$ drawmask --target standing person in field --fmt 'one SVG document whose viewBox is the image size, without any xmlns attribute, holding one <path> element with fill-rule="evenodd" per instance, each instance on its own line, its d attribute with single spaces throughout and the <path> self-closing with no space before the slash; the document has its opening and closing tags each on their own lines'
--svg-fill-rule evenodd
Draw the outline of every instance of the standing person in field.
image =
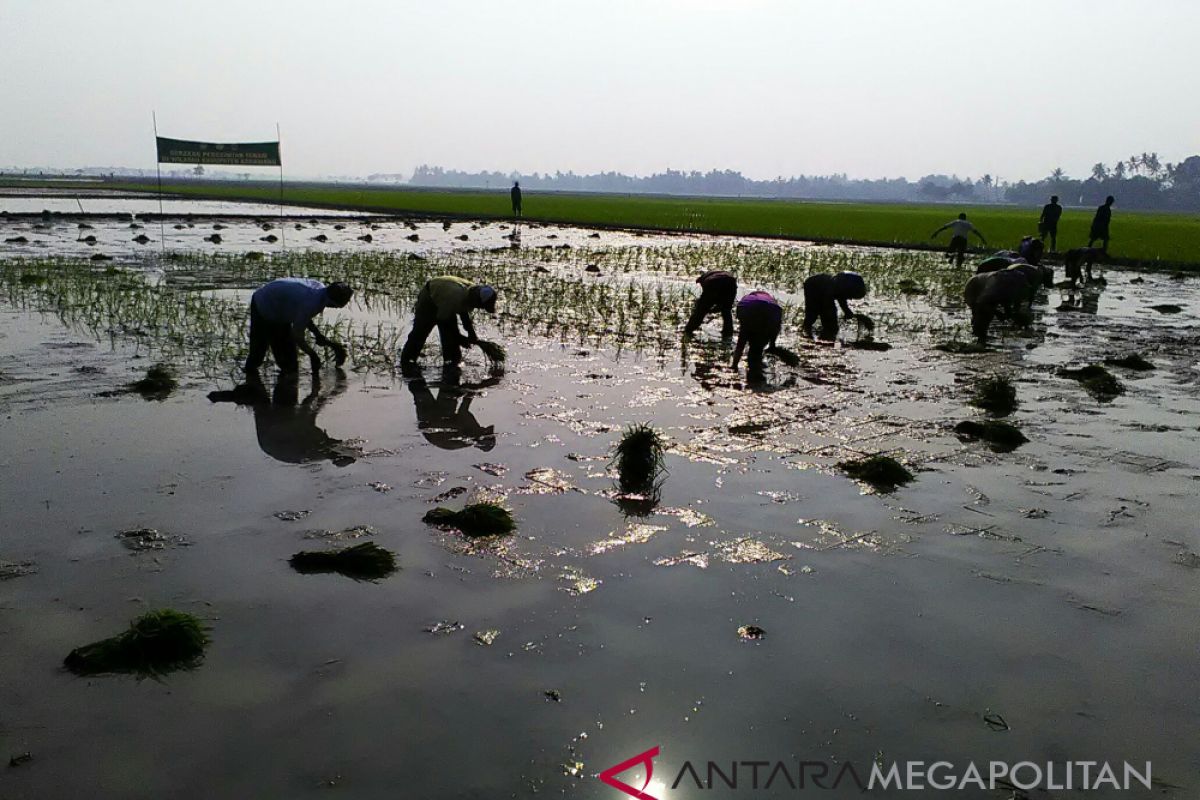
<svg viewBox="0 0 1200 800">
<path fill-rule="evenodd" d="M 738 336 L 732 363 L 734 370 L 738 368 L 743 353 L 748 346 L 747 364 L 749 380 L 761 380 L 763 376 L 763 353 L 774 346 L 781 329 L 783 313 L 782 308 L 772 295 L 763 291 L 756 291 L 745 296 L 737 305 L 737 317 L 739 325 Z"/>
<path fill-rule="evenodd" d="M 412 329 L 401 352 L 401 364 L 413 364 L 418 360 L 427 338 L 435 327 L 439 330 L 443 361 L 447 364 L 456 365 L 461 361 L 461 345 L 471 346 L 479 341 L 471 321 L 470 312 L 479 307 L 490 313 L 494 313 L 497 293 L 491 286 L 476 284 L 458 276 L 440 276 L 428 280 L 417 297 Z M 465 334 L 460 334 L 456 318 L 461 321 Z"/>
<path fill-rule="evenodd" d="M 1057 252 L 1056 247 L 1057 227 L 1064 208 L 1058 203 L 1058 196 L 1051 196 L 1050 202 L 1043 207 L 1038 225 L 1039 239 L 1044 243 L 1048 234 L 1050 238 L 1050 252 Z"/>
<path fill-rule="evenodd" d="M 510 194 L 513 215 L 518 218 L 522 216 L 522 193 L 518 182 L 514 181 Z"/>
<path fill-rule="evenodd" d="M 284 374 L 298 372 L 298 349 L 307 353 L 314 373 L 321 368 L 321 360 L 305 339 L 305 332 L 310 331 L 317 345 L 334 351 L 337 365 L 342 365 L 346 358 L 345 346 L 324 337 L 312 320 L 327 307 L 340 308 L 346 306 L 354 293 L 350 286 L 339 282 L 326 285 L 316 280 L 288 277 L 274 280 L 262 286 L 253 293 L 250 304 L 249 352 L 244 368 L 247 373 L 255 373 L 263 363 L 267 350 L 271 349 L 277 368 Z"/>
<path fill-rule="evenodd" d="M 960 213 L 956 219 L 949 222 L 934 231 L 930 238 L 936 238 L 943 230 L 951 229 L 951 237 L 946 255 L 947 261 L 956 261 L 956 266 L 960 267 L 963 265 L 968 244 L 968 235 L 973 233 L 986 246 L 986 241 L 981 232 L 968 222 L 966 213 Z"/>
<path fill-rule="evenodd" d="M 821 324 L 821 338 L 829 340 L 835 339 L 839 328 L 837 306 L 840 306 L 845 318 L 853 318 L 853 313 L 847 300 L 858 300 L 866 296 L 867 289 L 864 279 L 856 272 L 841 272 L 835 275 L 824 273 L 813 275 L 806 279 L 803 285 L 805 305 L 805 317 L 803 325 L 804 336 L 811 336 L 814 324 L 819 317 Z"/>
<path fill-rule="evenodd" d="M 1112 207 L 1115 201 L 1114 197 L 1109 195 L 1104 204 L 1098 207 L 1092 222 L 1089 236 L 1088 247 L 1091 248 L 1096 241 L 1101 241 L 1101 250 L 1106 256 L 1110 239 L 1109 228 L 1111 219 Z"/>
<path fill-rule="evenodd" d="M 696 281 L 701 287 L 701 294 L 696 300 L 692 313 L 684 329 L 684 335 L 688 336 L 700 328 L 708 314 L 718 310 L 722 317 L 722 338 L 732 337 L 734 331 L 733 312 L 738 286 L 736 277 L 725 271 L 715 270 L 703 273 Z"/>
</svg>

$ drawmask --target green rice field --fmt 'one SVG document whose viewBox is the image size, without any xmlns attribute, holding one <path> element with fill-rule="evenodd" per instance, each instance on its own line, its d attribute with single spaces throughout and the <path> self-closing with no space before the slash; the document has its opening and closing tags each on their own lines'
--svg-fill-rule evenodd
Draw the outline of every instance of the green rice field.
<svg viewBox="0 0 1200 800">
<path fill-rule="evenodd" d="M 1022 236 L 1035 234 L 1039 208 L 810 202 L 780 200 L 525 192 L 524 217 L 530 221 L 596 226 L 769 237 L 914 248 L 945 246 L 949 237 L 946 231 L 933 241 L 929 234 L 964 210 L 988 240 L 988 249 L 1014 248 Z M 440 190 L 309 183 L 286 183 L 282 199 L 289 204 L 384 212 L 485 219 L 511 216 L 507 187 L 492 191 Z M 1115 263 L 1169 266 L 1200 265 L 1200 217 L 1183 214 L 1121 211 L 1119 197 L 1111 228 L 1110 251 Z M 279 202 L 280 186 L 269 182 L 171 181 L 162 187 L 172 195 L 207 199 Z M 1059 224 L 1059 250 L 1085 245 L 1093 209 L 1067 208 Z M 99 184 L 112 189 L 154 190 L 153 181 Z M 87 189 L 98 189 L 97 183 L 86 183 Z"/>
</svg>

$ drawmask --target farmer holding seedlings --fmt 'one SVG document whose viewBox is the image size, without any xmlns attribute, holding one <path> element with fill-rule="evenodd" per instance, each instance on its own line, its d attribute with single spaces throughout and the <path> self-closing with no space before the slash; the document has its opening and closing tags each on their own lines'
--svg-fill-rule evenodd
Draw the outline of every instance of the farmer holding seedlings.
<svg viewBox="0 0 1200 800">
<path fill-rule="evenodd" d="M 298 373 L 298 349 L 308 354 L 313 372 L 321 368 L 321 359 L 305 339 L 305 330 L 310 331 L 319 346 L 334 350 L 336 365 L 342 365 L 346 358 L 345 346 L 324 337 L 312 320 L 327 307 L 341 308 L 347 305 L 353 294 L 352 288 L 344 283 L 338 282 L 326 285 L 317 280 L 289 277 L 274 280 L 257 289 L 252 296 L 250 306 L 249 352 L 244 368 L 247 373 L 257 372 L 269 348 L 281 373 Z"/>
<path fill-rule="evenodd" d="M 930 238 L 936 238 L 942 231 L 950 229 L 951 237 L 946 255 L 947 261 L 956 261 L 956 266 L 961 267 L 963 264 L 968 243 L 968 235 L 972 233 L 978 237 L 982 244 L 986 246 L 986 241 L 982 234 L 968 221 L 966 213 L 960 213 L 956 219 L 949 222 L 934 231 Z"/>
<path fill-rule="evenodd" d="M 867 288 L 864 279 L 856 272 L 841 272 L 835 275 L 824 273 L 813 275 L 806 279 L 803 285 L 805 304 L 805 317 L 803 325 L 804 336 L 811 336 L 815 321 L 819 318 L 821 322 L 821 338 L 829 340 L 836 338 L 839 326 L 837 306 L 840 306 L 844 316 L 848 319 L 855 318 L 854 314 L 847 301 L 861 299 L 866 296 Z"/>
<path fill-rule="evenodd" d="M 461 347 L 480 343 L 469 315 L 473 309 L 480 308 L 494 314 L 497 292 L 492 286 L 477 284 L 458 276 L 440 276 L 428 280 L 417 297 L 413 326 L 401 353 L 401 364 L 412 364 L 418 360 L 426 340 L 436 326 L 439 332 L 444 363 L 456 365 L 461 361 Z M 465 335 L 460 334 L 456 317 L 461 320 Z"/>
<path fill-rule="evenodd" d="M 704 272 L 696 281 L 701 287 L 701 293 L 695 302 L 693 310 L 684 330 L 684 336 L 690 335 L 700 328 L 708 314 L 718 310 L 722 316 L 722 338 L 732 337 L 734 331 L 733 320 L 733 309 L 736 299 L 738 280 L 728 272 L 717 270 Z"/>
<path fill-rule="evenodd" d="M 747 358 L 748 375 L 749 379 L 761 378 L 763 370 L 763 354 L 769 348 L 774 348 L 776 340 L 781 330 L 783 313 L 782 308 L 772 295 L 763 291 L 756 291 L 745 296 L 737 305 L 737 315 L 739 326 L 737 342 L 731 366 L 736 370 L 740 362 L 743 352 L 748 346 L 749 350 Z"/>
</svg>

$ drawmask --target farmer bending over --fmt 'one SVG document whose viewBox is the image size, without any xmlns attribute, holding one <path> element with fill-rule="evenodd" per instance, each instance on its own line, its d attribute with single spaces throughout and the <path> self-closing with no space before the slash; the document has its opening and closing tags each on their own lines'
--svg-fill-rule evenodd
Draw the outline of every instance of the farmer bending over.
<svg viewBox="0 0 1200 800">
<path fill-rule="evenodd" d="M 416 302 L 413 326 L 401 353 L 401 364 L 411 364 L 418 360 L 426 340 L 435 327 L 439 330 L 443 362 L 456 365 L 461 361 L 461 345 L 471 346 L 479 341 L 470 318 L 471 309 L 481 308 L 490 313 L 494 313 L 497 293 L 491 286 L 473 284 L 464 278 L 453 276 L 442 276 L 429 279 L 421 290 Z M 456 316 L 461 320 L 465 335 L 460 334 Z"/>
<path fill-rule="evenodd" d="M 959 268 L 963 265 L 965 254 L 968 244 L 968 235 L 972 233 L 979 238 L 982 244 L 986 246 L 986 241 L 982 234 L 968 221 L 966 213 L 960 213 L 956 220 L 947 223 L 932 233 L 931 238 L 936 238 L 943 230 L 950 229 L 952 234 L 946 255 L 947 261 L 954 260 Z"/>
<path fill-rule="evenodd" d="M 1086 269 L 1086 278 L 1089 283 L 1093 280 L 1092 268 L 1093 264 L 1104 261 L 1104 252 L 1101 248 L 1091 247 L 1081 247 L 1068 250 L 1064 255 L 1064 264 L 1066 277 L 1070 280 L 1072 287 L 1078 281 L 1082 280 L 1084 271 Z"/>
<path fill-rule="evenodd" d="M 325 337 L 313 323 L 313 318 L 328 307 L 341 308 L 347 305 L 353 294 L 351 287 L 339 281 L 326 286 L 318 280 L 289 277 L 274 280 L 257 289 L 252 296 L 250 306 L 250 347 L 244 370 L 248 373 L 258 371 L 269 347 L 281 373 L 298 373 L 298 348 L 308 354 L 313 372 L 321 368 L 321 360 L 305 339 L 305 330 L 310 331 L 317 345 L 334 350 L 337 365 L 343 364 L 347 356 L 344 346 Z"/>
<path fill-rule="evenodd" d="M 781 330 L 783 313 L 780 305 L 768 292 L 756 291 L 745 296 L 737 305 L 737 315 L 739 326 L 737 342 L 731 366 L 736 370 L 740 362 L 743 351 L 749 346 L 747 360 L 749 379 L 761 379 L 763 371 L 763 355 L 764 351 L 775 346 L 775 342 Z"/>
<path fill-rule="evenodd" d="M 695 302 L 693 310 L 684 330 L 684 336 L 690 335 L 700 328 L 708 314 L 718 310 L 722 316 L 722 337 L 732 337 L 734 331 L 733 320 L 733 308 L 736 300 L 737 288 L 737 279 L 730 273 L 718 270 L 703 273 L 696 281 L 701 287 L 701 293 Z"/>
<path fill-rule="evenodd" d="M 837 310 L 839 304 L 846 319 L 855 316 L 848 303 L 851 299 L 858 300 L 866 296 L 867 289 L 864 279 L 856 272 L 841 272 L 835 275 L 824 273 L 814 275 L 807 278 L 803 285 L 805 304 L 805 317 L 803 325 L 804 336 L 811 336 L 814 323 L 819 317 L 822 327 L 821 338 L 829 340 L 836 338 L 839 326 Z"/>
</svg>

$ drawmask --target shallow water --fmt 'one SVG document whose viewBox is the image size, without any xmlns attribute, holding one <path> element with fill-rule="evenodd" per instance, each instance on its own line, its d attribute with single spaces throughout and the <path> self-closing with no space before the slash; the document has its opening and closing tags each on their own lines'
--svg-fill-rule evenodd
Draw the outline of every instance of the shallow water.
<svg viewBox="0 0 1200 800">
<path fill-rule="evenodd" d="M 657 744 L 656 775 L 674 776 L 684 760 L 832 760 L 868 769 L 871 760 L 1152 760 L 1159 790 L 1190 797 L 1199 783 L 1196 619 L 1200 574 L 1182 554 L 1200 552 L 1193 513 L 1199 459 L 1195 284 L 1112 272 L 1092 314 L 1056 310 L 1060 292 L 1052 290 L 1030 337 L 1005 331 L 996 350 L 976 357 L 940 354 L 923 335 L 883 330 L 894 349 L 877 353 L 794 342 L 802 366 L 776 369 L 758 392 L 725 367 L 729 346 L 705 336 L 685 349 L 621 351 L 521 333 L 510 336 L 510 371 L 494 381 L 473 352 L 458 383 L 428 362 L 422 383 L 398 376 L 327 371 L 314 394 L 305 374 L 295 406 L 211 404 L 207 392 L 234 388 L 235 379 L 190 373 L 167 401 L 97 396 L 143 374 L 152 354 L 129 343 L 62 326 L 55 314 L 0 305 L 0 501 L 5 520 L 0 559 L 33 572 L 0 581 L 0 755 L 31 752 L 33 760 L 0 773 L 5 796 L 325 796 L 334 788 L 358 797 L 618 796 L 594 775 Z M 213 643 L 201 668 L 156 682 L 113 676 L 78 679 L 59 667 L 70 648 L 116 632 L 141 611 L 166 605 L 196 614 L 211 624 Z M 607 456 L 624 424 L 649 421 L 672 441 L 661 500 L 653 514 L 628 517 L 614 500 Z M 972 378 L 998 370 L 1016 377 L 1021 407 L 1012 418 L 1032 441 L 1006 456 L 956 439 L 953 422 L 980 416 L 965 403 Z M 289 555 L 363 534 L 397 553 L 402 571 L 378 584 L 291 571 Z M 517 536 L 476 546 L 420 522 L 436 496 L 448 506 L 476 497 L 503 497 L 519 519 Z M 1128 392 L 1104 404 L 1052 370 L 1137 350 L 1159 367 L 1148 374 L 1114 368 Z M 916 482 L 890 495 L 871 494 L 836 471 L 835 462 L 867 452 L 893 452 L 917 472 Z M 172 538 L 162 549 L 130 551 L 118 533 L 152 527 Z M 862 309 L 875 315 L 915 301 L 872 296 Z M 1147 309 L 1169 298 L 1185 310 L 1169 317 Z M 739 626 L 764 628 L 761 641 L 741 641 Z M 368 319 L 381 313 L 356 306 L 341 314 Z M 655 788 L 659 798 L 710 794 Z M 484 320 L 482 338 L 501 338 Z"/>
</svg>

